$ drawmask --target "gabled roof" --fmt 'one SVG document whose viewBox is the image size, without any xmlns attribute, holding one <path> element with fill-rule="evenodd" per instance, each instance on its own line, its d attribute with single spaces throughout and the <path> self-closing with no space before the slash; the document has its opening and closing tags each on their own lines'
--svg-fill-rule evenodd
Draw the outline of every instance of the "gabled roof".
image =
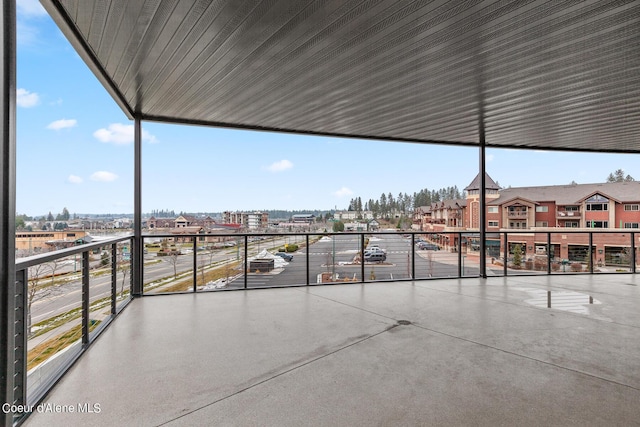
<svg viewBox="0 0 640 427">
<path fill-rule="evenodd" d="M 466 199 L 453 199 L 451 200 L 446 200 L 442 201 L 442 207 L 446 208 L 447 209 L 456 209 L 464 207 L 468 204 L 467 203 Z"/>
<path fill-rule="evenodd" d="M 502 200 L 500 204 L 503 205 L 508 205 L 513 203 L 522 202 L 534 205 L 538 205 L 540 203 L 533 200 L 528 199 L 520 196 L 516 196 L 511 199 L 507 200 L 505 200 L 501 198 L 500 200 Z M 491 204 L 493 203 L 488 203 Z"/>
<path fill-rule="evenodd" d="M 490 176 L 485 172 L 485 188 L 489 190 L 499 190 L 500 188 Z M 478 174 L 470 184 L 464 189 L 465 191 L 474 190 L 479 190 L 481 185 L 480 180 L 480 174 Z"/>
<path fill-rule="evenodd" d="M 548 201 L 555 201 L 557 205 L 574 205 L 579 204 L 587 198 L 596 193 L 602 194 L 607 197 L 623 203 L 636 203 L 640 202 L 640 182 L 634 181 L 632 182 L 598 183 L 594 184 L 581 184 L 527 187 L 507 188 L 500 191 L 500 197 L 494 200 L 488 201 L 488 205 L 499 205 L 518 197 L 539 202 Z"/>
<path fill-rule="evenodd" d="M 203 227 L 197 226 L 189 226 L 185 227 L 182 227 L 174 228 L 170 230 L 171 234 L 197 234 L 203 231 L 204 229 Z"/>
<path fill-rule="evenodd" d="M 40 0 L 59 27 L 128 117 L 144 120 L 399 141 L 477 146 L 509 147 L 640 153 L 640 51 L 638 47 L 640 2 L 607 0 L 593 1 L 420 1 L 416 0 L 342 1 L 257 0 L 253 1 Z"/>
<path fill-rule="evenodd" d="M 595 196 L 601 196 L 607 199 L 612 200 L 615 202 L 620 203 L 620 200 L 613 196 L 608 194 L 605 194 L 600 191 L 595 191 L 591 193 L 586 195 L 579 200 L 580 204 L 581 203 Z"/>
</svg>

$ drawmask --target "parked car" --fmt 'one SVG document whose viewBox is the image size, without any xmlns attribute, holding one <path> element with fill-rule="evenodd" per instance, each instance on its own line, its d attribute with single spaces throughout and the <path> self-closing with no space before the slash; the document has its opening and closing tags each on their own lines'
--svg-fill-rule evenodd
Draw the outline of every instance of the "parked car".
<svg viewBox="0 0 640 427">
<path fill-rule="evenodd" d="M 419 242 L 417 245 L 419 249 L 426 250 L 432 250 L 436 251 L 440 249 L 439 248 L 436 244 L 425 242 Z"/>
<path fill-rule="evenodd" d="M 289 262 L 293 260 L 293 255 L 283 252 L 276 252 L 275 255 L 282 257 L 285 261 Z"/>
<path fill-rule="evenodd" d="M 364 261 L 369 263 L 384 262 L 386 259 L 386 254 L 382 252 L 376 252 L 374 253 L 365 253 L 364 256 Z"/>
<path fill-rule="evenodd" d="M 364 252 L 365 254 L 370 253 L 381 253 L 386 254 L 386 250 L 381 248 L 377 245 L 371 245 L 367 247 Z"/>
</svg>

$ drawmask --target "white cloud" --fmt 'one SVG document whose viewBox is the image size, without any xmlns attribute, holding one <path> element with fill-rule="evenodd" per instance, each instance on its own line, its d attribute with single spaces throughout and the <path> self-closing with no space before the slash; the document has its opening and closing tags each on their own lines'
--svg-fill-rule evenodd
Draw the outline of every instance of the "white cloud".
<svg viewBox="0 0 640 427">
<path fill-rule="evenodd" d="M 293 168 L 293 163 L 288 160 L 284 159 L 273 163 L 267 167 L 265 168 L 269 171 L 275 173 L 284 171 Z"/>
<path fill-rule="evenodd" d="M 50 129 L 54 130 L 58 130 L 66 128 L 71 128 L 76 126 L 77 122 L 75 119 L 62 119 L 53 122 L 48 125 L 47 128 Z"/>
<path fill-rule="evenodd" d="M 489 162 L 493 161 L 494 160 L 494 156 L 493 154 L 490 154 L 486 155 L 486 161 Z"/>
<path fill-rule="evenodd" d="M 117 175 L 111 172 L 105 171 L 98 171 L 94 173 L 93 173 L 90 178 L 94 181 L 105 182 L 110 182 L 115 181 L 118 177 Z"/>
<path fill-rule="evenodd" d="M 105 128 L 101 128 L 94 132 L 93 136 L 100 141 L 106 143 L 113 143 L 117 145 L 122 145 L 129 144 L 134 142 L 134 125 L 127 125 L 119 123 L 114 123 Z M 150 134 L 143 129 L 142 132 L 142 140 L 152 143 L 158 142 L 157 141 L 156 137 Z"/>
<path fill-rule="evenodd" d="M 83 182 L 83 180 L 81 177 L 74 175 L 70 175 L 67 179 L 68 182 L 74 184 L 79 184 Z"/>
<path fill-rule="evenodd" d="M 17 0 L 16 7 L 17 5 L 17 14 L 21 15 L 30 16 L 45 16 L 47 13 L 38 0 Z"/>
<path fill-rule="evenodd" d="M 334 195 L 338 197 L 344 197 L 349 196 L 353 194 L 353 191 L 346 187 L 343 187 L 335 192 L 334 191 Z"/>
<path fill-rule="evenodd" d="M 39 104 L 39 95 L 36 93 L 32 93 L 24 89 L 20 88 L 17 91 L 17 96 L 16 101 L 18 106 L 26 108 L 32 107 Z"/>
</svg>

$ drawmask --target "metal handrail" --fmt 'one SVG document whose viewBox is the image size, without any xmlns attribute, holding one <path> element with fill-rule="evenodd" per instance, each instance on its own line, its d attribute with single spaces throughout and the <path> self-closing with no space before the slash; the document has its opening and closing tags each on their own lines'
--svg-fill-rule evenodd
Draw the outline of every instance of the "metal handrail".
<svg viewBox="0 0 640 427">
<path fill-rule="evenodd" d="M 106 327 L 127 304 L 132 294 L 117 310 L 116 297 L 117 244 L 128 241 L 135 245 L 133 234 L 108 239 L 41 254 L 18 260 L 16 264 L 16 278 L 22 293 L 17 298 L 22 301 L 22 307 L 18 311 L 16 343 L 16 365 L 24 370 L 17 375 L 15 403 L 26 404 L 26 338 L 25 334 L 26 298 L 25 292 L 27 288 L 29 267 L 76 255 L 81 254 L 83 270 L 82 279 L 82 346 L 77 355 L 62 369 L 46 383 L 43 389 L 37 393 L 37 399 L 43 398 L 45 394 L 96 338 L 95 331 L 89 334 L 89 253 L 95 249 L 111 246 L 111 263 L 110 268 L 112 277 L 111 290 L 111 315 L 104 323 Z M 310 236 L 352 236 L 357 237 L 360 256 L 364 260 L 364 245 L 366 236 L 401 235 L 410 235 L 410 248 L 407 257 L 409 278 L 397 281 L 429 279 L 428 277 L 416 278 L 416 237 L 421 236 L 455 236 L 456 245 L 448 245 L 457 256 L 457 277 L 465 277 L 464 256 L 472 244 L 472 240 L 480 237 L 480 230 L 424 231 L 412 230 L 408 231 L 307 232 L 232 233 L 190 234 L 145 234 L 141 236 L 141 244 L 146 239 L 182 238 L 192 239 L 194 272 L 192 292 L 198 292 L 196 281 L 198 239 L 202 237 L 217 237 L 236 240 L 244 252 L 244 285 L 241 289 L 247 289 L 247 266 L 249 238 L 253 236 L 268 237 L 282 237 L 291 236 L 302 237 L 308 249 L 310 245 Z M 553 235 L 583 234 L 587 236 L 589 249 L 593 247 L 594 235 L 601 234 L 629 235 L 630 258 L 630 271 L 636 273 L 636 237 L 640 233 L 627 229 L 579 229 L 547 228 L 543 230 L 530 229 L 524 230 L 503 229 L 486 233 L 487 239 L 500 239 L 501 246 L 517 235 L 535 235 L 534 242 L 545 243 L 549 255 Z M 306 282 L 294 286 L 309 286 L 310 250 L 306 250 Z M 365 277 L 365 262 L 360 262 L 360 281 L 354 283 L 367 283 L 377 280 Z M 551 274 L 551 257 L 548 255 L 546 273 Z M 594 266 L 592 261 L 586 274 L 594 274 Z M 508 275 L 507 262 L 504 262 L 504 276 Z M 508 248 L 504 247 L 505 258 L 508 255 Z"/>
<path fill-rule="evenodd" d="M 34 255 L 16 260 L 16 271 L 28 268 L 35 265 L 41 264 L 74 255 L 109 245 L 114 243 L 118 243 L 127 240 L 131 240 L 133 236 L 130 235 L 120 237 L 101 240 L 97 242 L 87 243 L 67 248 L 45 253 Z"/>
</svg>

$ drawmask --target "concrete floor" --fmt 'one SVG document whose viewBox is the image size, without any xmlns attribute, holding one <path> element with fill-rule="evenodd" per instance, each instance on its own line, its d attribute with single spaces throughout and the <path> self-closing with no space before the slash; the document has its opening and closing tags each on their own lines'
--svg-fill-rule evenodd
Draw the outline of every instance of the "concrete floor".
<svg viewBox="0 0 640 427">
<path fill-rule="evenodd" d="M 77 404 L 99 405 L 99 413 L 33 413 L 25 426 L 195 426 L 372 426 L 418 425 L 423 426 L 621 426 L 640 425 L 640 277 L 624 274 L 461 279 L 277 289 L 149 297 L 134 301 L 50 393 L 45 402 L 77 408 Z M 552 290 L 552 309 L 546 307 L 546 290 Z"/>
</svg>

